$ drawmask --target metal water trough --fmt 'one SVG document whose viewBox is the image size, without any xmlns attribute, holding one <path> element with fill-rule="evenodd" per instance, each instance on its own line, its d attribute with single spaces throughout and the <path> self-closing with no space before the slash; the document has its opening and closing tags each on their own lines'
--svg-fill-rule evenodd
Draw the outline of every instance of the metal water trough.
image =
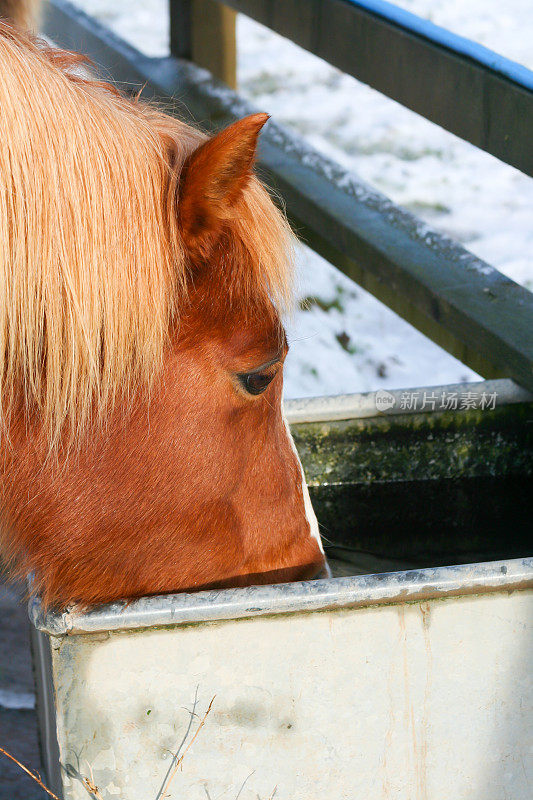
<svg viewBox="0 0 533 800">
<path fill-rule="evenodd" d="M 532 772 L 533 560 L 532 547 L 533 397 L 507 380 L 484 383 L 288 403 L 288 410 L 336 577 L 299 583 L 148 598 L 96 608 L 86 613 L 43 613 L 37 598 L 30 605 L 42 749 L 49 785 L 64 800 L 85 800 L 89 795 L 128 800 L 235 798 L 242 800 L 386 800 L 531 800 Z M 178 752 L 185 758 L 163 793 Z M 194 742 L 192 738 L 213 697 L 212 708 Z"/>
</svg>

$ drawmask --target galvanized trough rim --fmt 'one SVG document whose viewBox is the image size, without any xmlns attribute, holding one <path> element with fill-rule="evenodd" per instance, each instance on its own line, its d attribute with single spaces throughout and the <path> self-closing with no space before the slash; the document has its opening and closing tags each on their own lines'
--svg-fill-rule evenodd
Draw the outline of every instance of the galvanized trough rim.
<svg viewBox="0 0 533 800">
<path fill-rule="evenodd" d="M 533 557 L 500 561 L 308 581 L 283 584 L 145 597 L 130 602 L 122 601 L 93 608 L 85 612 L 68 609 L 61 613 L 43 611 L 39 598 L 31 598 L 29 606 L 30 620 L 39 631 L 55 636 L 98 633 L 239 619 L 268 615 L 397 604 L 449 597 L 533 588 Z"/>
<path fill-rule="evenodd" d="M 334 421 L 406 414 L 431 413 L 427 410 L 402 408 L 401 398 L 404 393 L 450 394 L 455 393 L 459 395 L 469 392 L 490 395 L 495 394 L 495 407 L 518 403 L 525 403 L 533 401 L 533 394 L 510 379 L 495 379 L 483 381 L 433 386 L 413 387 L 394 390 L 380 390 L 364 393 L 304 398 L 284 401 L 284 409 L 287 420 L 290 424 Z M 377 410 L 376 398 L 385 394 L 391 399 L 391 407 L 382 411 Z"/>
</svg>

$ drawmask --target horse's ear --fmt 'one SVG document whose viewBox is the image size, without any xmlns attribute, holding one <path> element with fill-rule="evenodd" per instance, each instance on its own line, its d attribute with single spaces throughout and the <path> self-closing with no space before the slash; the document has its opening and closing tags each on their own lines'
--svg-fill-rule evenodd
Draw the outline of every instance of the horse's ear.
<svg viewBox="0 0 533 800">
<path fill-rule="evenodd" d="M 237 121 L 204 143 L 188 157 L 181 172 L 178 203 L 179 222 L 184 245 L 193 258 L 208 257 L 218 238 L 226 221 L 234 216 L 236 203 L 251 176 L 260 131 L 269 117 L 262 112 Z"/>
</svg>

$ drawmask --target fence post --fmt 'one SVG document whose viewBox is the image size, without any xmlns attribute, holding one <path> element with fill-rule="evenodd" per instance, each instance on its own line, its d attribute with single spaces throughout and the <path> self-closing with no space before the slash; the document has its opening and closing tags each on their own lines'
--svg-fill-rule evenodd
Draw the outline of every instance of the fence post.
<svg viewBox="0 0 533 800">
<path fill-rule="evenodd" d="M 236 12 L 216 0 L 169 0 L 170 20 L 170 53 L 176 57 L 189 59 L 198 65 L 207 69 L 216 77 L 232 88 L 236 88 L 236 35 L 235 30 Z"/>
</svg>

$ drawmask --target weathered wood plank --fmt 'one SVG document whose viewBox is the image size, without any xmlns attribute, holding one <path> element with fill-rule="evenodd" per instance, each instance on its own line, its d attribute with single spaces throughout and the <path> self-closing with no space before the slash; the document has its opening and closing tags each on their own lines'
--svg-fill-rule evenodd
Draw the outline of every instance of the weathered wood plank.
<svg viewBox="0 0 533 800">
<path fill-rule="evenodd" d="M 299 233 L 312 247 L 447 350 L 486 377 L 509 377 L 533 391 L 533 294 L 453 242 L 430 229 L 292 135 L 270 121 L 262 137 L 258 164 L 265 179 L 283 197 L 290 218 Z M 145 85 L 144 95 L 161 97 L 167 104 L 178 96 L 174 109 L 182 118 L 191 115 L 216 129 L 256 109 L 190 63 L 171 58 L 149 59 L 63 0 L 49 0 L 45 31 L 61 44 L 85 52 L 117 80 L 134 86 Z"/>
<path fill-rule="evenodd" d="M 232 88 L 236 88 L 236 12 L 216 0 L 169 0 L 170 20 L 170 48 L 173 55 L 191 60 L 198 65 L 207 69 L 217 78 Z"/>
</svg>

